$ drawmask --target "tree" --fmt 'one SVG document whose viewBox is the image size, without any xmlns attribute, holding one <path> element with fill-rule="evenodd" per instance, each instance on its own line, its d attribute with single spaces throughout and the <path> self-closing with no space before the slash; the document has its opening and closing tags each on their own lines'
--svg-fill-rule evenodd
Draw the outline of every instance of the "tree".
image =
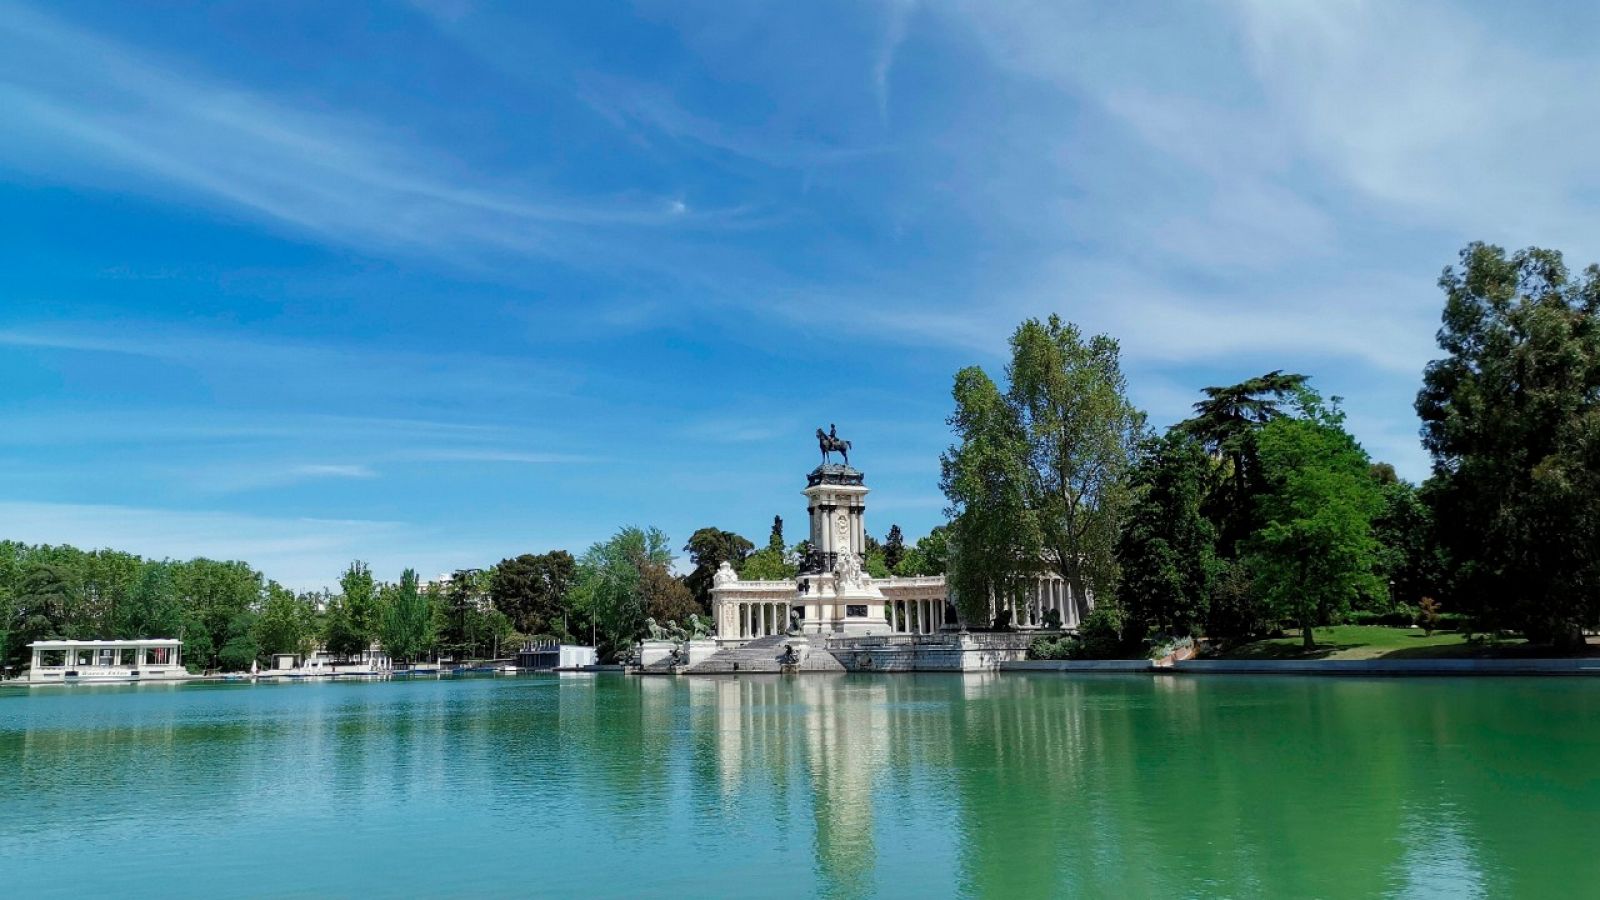
<svg viewBox="0 0 1600 900">
<path fill-rule="evenodd" d="M 342 602 L 341 607 L 349 625 L 340 649 L 332 651 L 345 655 L 362 653 L 368 651 L 376 635 L 378 622 L 377 593 L 375 581 L 367 564 L 359 559 L 351 563 L 340 578 Z"/>
<path fill-rule="evenodd" d="M 564 617 L 569 610 L 569 594 L 576 575 L 576 560 L 566 551 L 558 550 L 540 555 L 526 554 L 502 561 L 491 571 L 489 593 L 494 606 L 507 615 L 517 630 L 525 635 L 539 635 L 565 633 Z"/>
<path fill-rule="evenodd" d="M 1034 512 L 1045 558 L 1068 583 L 1108 602 L 1113 598 L 1118 575 L 1114 550 L 1131 495 L 1128 477 L 1145 434 L 1145 416 L 1126 399 L 1126 381 L 1120 369 L 1118 342 L 1101 334 L 1085 341 L 1077 328 L 1053 315 L 1044 323 L 1029 319 L 1013 335 L 1008 404 L 1019 421 L 1026 441 L 1027 503 Z"/>
<path fill-rule="evenodd" d="M 177 565 L 174 574 L 181 602 L 187 607 L 184 626 L 185 658 L 204 668 L 213 668 L 221 663 L 220 650 L 241 636 L 240 627 L 248 634 L 248 624 L 240 626 L 240 619 L 260 603 L 262 592 L 262 576 L 245 563 L 237 561 L 226 562 L 199 558 Z"/>
<path fill-rule="evenodd" d="M 69 611 L 76 588 L 71 570 L 62 564 L 29 559 L 21 565 L 8 629 L 11 645 L 7 649 L 11 658 L 20 661 L 26 658 L 26 645 L 33 641 L 67 636 Z"/>
<path fill-rule="evenodd" d="M 122 638 L 173 637 L 179 634 L 183 626 L 183 610 L 179 600 L 177 584 L 173 573 L 174 565 L 166 561 L 150 561 L 143 564 L 136 580 L 129 591 L 127 599 L 117 610 L 116 634 Z"/>
<path fill-rule="evenodd" d="M 964 621 L 988 624 L 991 614 L 1015 607 L 1027 578 L 1036 570 L 1040 541 L 1036 517 L 1026 500 L 1027 446 L 1021 426 L 993 381 L 977 366 L 958 371 L 953 392 L 956 408 L 949 420 L 958 442 L 941 456 L 941 487 L 949 501 L 951 560 L 948 583 Z"/>
<path fill-rule="evenodd" d="M 438 638 L 440 645 L 458 660 L 469 658 L 485 644 L 486 622 L 482 615 L 487 599 L 487 574 L 481 569 L 460 569 L 452 573 L 447 583 L 442 587 L 441 620 L 438 624 Z"/>
<path fill-rule="evenodd" d="M 689 615 L 701 613 L 701 609 L 684 583 L 673 576 L 667 566 L 650 561 L 641 568 L 639 587 L 644 603 L 646 615 L 663 624 L 672 621 L 682 624 L 687 623 Z"/>
<path fill-rule="evenodd" d="M 798 574 L 797 560 L 803 558 L 799 553 L 791 554 L 784 545 L 783 522 L 780 516 L 775 516 L 766 546 L 748 556 L 738 570 L 741 578 L 748 580 L 791 580 Z"/>
<path fill-rule="evenodd" d="M 370 645 L 365 643 L 356 629 L 344 597 L 341 593 L 330 598 L 321 621 L 321 629 L 324 648 L 331 654 L 341 657 L 347 657 L 364 651 Z"/>
<path fill-rule="evenodd" d="M 790 555 L 776 552 L 769 548 L 764 548 L 748 557 L 740 571 L 740 577 L 746 580 L 791 580 L 797 576 L 798 566 Z"/>
<path fill-rule="evenodd" d="M 903 576 L 934 575 L 945 574 L 947 569 L 949 525 L 939 525 L 917 541 L 906 553 L 900 562 L 893 570 L 893 574 Z"/>
<path fill-rule="evenodd" d="M 697 529 L 683 548 L 694 567 L 684 581 L 704 613 L 710 610 L 710 591 L 715 573 L 723 562 L 728 562 L 737 570 L 742 570 L 743 564 L 754 550 L 754 545 L 747 539 L 737 534 L 712 527 Z"/>
<path fill-rule="evenodd" d="M 1176 429 L 1150 442 L 1132 476 L 1135 498 L 1118 545 L 1118 555 L 1123 575 L 1118 597 L 1125 613 L 1124 625 L 1131 641 L 1151 632 L 1170 635 L 1192 635 L 1199 631 L 1206 619 L 1215 564 L 1215 529 L 1202 513 L 1211 467 L 1207 454 L 1199 442 L 1182 430 Z"/>
<path fill-rule="evenodd" d="M 1384 590 L 1377 576 L 1378 548 L 1371 531 L 1371 520 L 1381 511 L 1382 498 L 1369 472 L 1369 460 L 1355 440 L 1342 428 L 1343 415 L 1335 408 L 1324 408 L 1308 390 L 1302 390 L 1303 418 L 1279 417 L 1262 428 L 1257 443 L 1266 491 L 1260 498 L 1262 527 L 1248 540 L 1245 560 L 1260 595 L 1279 616 L 1300 625 L 1305 648 L 1315 647 L 1313 627 L 1343 614 L 1360 595 L 1374 596 Z"/>
<path fill-rule="evenodd" d="M 645 570 L 651 566 L 670 567 L 672 560 L 666 535 L 656 528 L 645 529 L 629 526 L 621 529 L 609 540 L 592 545 L 579 560 L 579 574 L 573 594 L 576 606 L 590 616 L 596 627 L 601 645 L 608 658 L 633 643 L 643 634 L 647 615 L 647 599 L 641 586 Z"/>
<path fill-rule="evenodd" d="M 73 616 L 85 636 L 106 637 L 117 633 L 120 607 L 128 602 L 129 595 L 143 568 L 143 561 L 135 555 L 120 551 L 101 549 L 85 553 L 74 551 L 80 576 L 78 580 L 80 599 Z"/>
<path fill-rule="evenodd" d="M 1379 548 L 1379 575 L 1389 586 L 1389 595 L 1381 598 L 1385 605 L 1414 606 L 1425 596 L 1440 596 L 1445 589 L 1449 578 L 1448 565 L 1439 544 L 1432 510 L 1424 498 L 1424 491 L 1398 477 L 1388 465 L 1376 464 L 1372 473 L 1382 496 L 1382 508 L 1373 521 L 1373 534 Z"/>
<path fill-rule="evenodd" d="M 892 571 L 897 567 L 904 558 L 906 550 L 903 534 L 898 524 L 892 524 L 883 544 L 884 562 L 887 568 Z"/>
<path fill-rule="evenodd" d="M 235 615 L 226 628 L 223 640 L 215 655 L 215 666 L 226 671 L 242 671 L 248 669 L 251 663 L 259 659 L 263 653 L 255 634 L 259 615 L 252 611 L 244 610 Z"/>
<path fill-rule="evenodd" d="M 310 647 L 314 628 L 314 609 L 305 597 L 298 596 L 275 582 L 268 582 L 266 589 L 266 600 L 260 615 L 254 623 L 254 637 L 260 652 L 265 655 L 284 653 L 304 654 Z"/>
<path fill-rule="evenodd" d="M 1460 252 L 1459 267 L 1446 268 L 1438 283 L 1447 296 L 1437 342 L 1446 355 L 1428 364 L 1416 402 L 1437 485 L 1430 493 L 1441 538 L 1454 564 L 1456 605 L 1476 614 L 1481 626 L 1521 628 L 1530 639 L 1571 647 L 1583 643 L 1582 630 L 1600 624 L 1600 431 L 1600 268 L 1592 266 L 1573 278 L 1559 253 L 1532 247 L 1508 256 L 1502 248 L 1475 242 Z"/>
<path fill-rule="evenodd" d="M 1206 512 L 1218 531 L 1219 551 L 1228 558 L 1234 558 L 1239 543 L 1256 529 L 1257 498 L 1263 485 L 1255 440 L 1261 428 L 1283 415 L 1283 408 L 1309 380 L 1305 375 L 1275 370 L 1230 386 L 1203 387 L 1205 399 L 1194 404 L 1194 416 L 1176 426 L 1199 440 L 1220 464 L 1209 493 Z"/>
<path fill-rule="evenodd" d="M 409 662 L 417 660 L 431 647 L 435 639 L 433 610 L 429 598 L 419 590 L 417 573 L 408 567 L 402 574 L 398 585 L 385 585 L 380 594 L 380 641 L 391 659 Z"/>
</svg>

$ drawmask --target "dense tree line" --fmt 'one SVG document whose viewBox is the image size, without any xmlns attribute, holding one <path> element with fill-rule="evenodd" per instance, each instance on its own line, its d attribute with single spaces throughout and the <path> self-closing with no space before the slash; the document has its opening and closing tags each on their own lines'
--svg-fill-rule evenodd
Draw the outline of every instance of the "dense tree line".
<svg viewBox="0 0 1600 900">
<path fill-rule="evenodd" d="M 1427 367 L 1416 405 L 1434 472 L 1421 486 L 1404 482 L 1387 463 L 1374 463 L 1345 428 L 1338 398 L 1322 399 L 1305 375 L 1275 371 L 1232 385 L 1203 388 L 1191 418 L 1155 435 L 1126 401 L 1115 341 L 1087 337 L 1057 319 L 1026 321 L 1014 334 L 1004 390 L 975 367 L 956 373 L 951 423 L 957 441 L 942 459 L 954 554 L 951 579 L 969 621 L 1010 612 L 1031 575 L 1046 567 L 1095 592 L 1097 607 L 1085 629 L 1123 648 L 1159 635 L 1241 639 L 1291 626 L 1313 644 L 1312 627 L 1364 614 L 1400 618 L 1417 609 L 1463 613 L 1469 628 L 1520 631 L 1532 640 L 1570 646 L 1600 621 L 1600 268 L 1572 276 L 1557 253 L 1534 248 L 1510 255 L 1496 247 L 1473 243 L 1439 279 L 1447 298 L 1438 342 L 1445 355 Z"/>
<path fill-rule="evenodd" d="M 365 562 L 355 561 L 338 577 L 338 591 L 296 593 L 267 578 L 244 562 L 148 560 L 129 553 L 0 542 L 0 658 L 13 669 L 25 663 L 29 641 L 52 638 L 178 637 L 185 642 L 185 660 L 196 670 L 244 670 L 276 653 L 306 653 L 316 648 L 348 660 L 380 648 L 401 663 L 436 658 L 461 659 L 503 657 L 526 640 L 595 641 L 608 656 L 625 649 L 644 634 L 646 619 L 684 624 L 692 614 L 709 617 L 711 576 L 723 561 L 731 562 L 744 578 L 793 578 L 805 547 L 784 545 L 782 520 L 775 517 L 767 545 L 760 550 L 740 535 L 712 527 L 697 530 L 684 549 L 694 567 L 686 577 L 674 576 L 671 543 L 659 529 L 625 528 L 576 557 L 564 550 L 510 557 L 487 569 L 463 569 L 424 585 L 410 568 L 394 582 L 380 582 Z M 907 547 L 897 525 L 868 560 L 874 574 L 887 575 L 891 553 L 901 575 L 941 572 L 945 553 L 941 530 Z"/>
</svg>

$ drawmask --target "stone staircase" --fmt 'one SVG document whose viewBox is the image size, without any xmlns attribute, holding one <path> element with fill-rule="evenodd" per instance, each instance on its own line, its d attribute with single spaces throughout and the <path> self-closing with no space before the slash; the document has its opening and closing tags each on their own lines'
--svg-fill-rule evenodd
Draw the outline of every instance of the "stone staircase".
<svg viewBox="0 0 1600 900">
<path fill-rule="evenodd" d="M 826 648 L 826 638 L 816 635 L 794 636 L 775 635 L 752 640 L 741 647 L 723 649 L 696 665 L 679 671 L 691 675 L 799 672 L 845 672 L 845 668 Z M 798 663 L 785 667 L 780 661 L 784 654 L 786 645 L 792 646 L 799 657 Z"/>
</svg>

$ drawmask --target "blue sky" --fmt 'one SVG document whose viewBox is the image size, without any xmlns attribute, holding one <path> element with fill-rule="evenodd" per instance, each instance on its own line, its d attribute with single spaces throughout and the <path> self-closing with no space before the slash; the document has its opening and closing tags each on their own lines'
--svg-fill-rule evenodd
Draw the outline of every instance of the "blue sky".
<svg viewBox="0 0 1600 900">
<path fill-rule="evenodd" d="M 6 4 L 0 30 L 0 535 L 166 555 L 244 557 L 293 587 L 326 585 L 349 558 L 367 558 L 385 579 L 411 564 L 427 575 L 523 552 L 583 547 L 626 523 L 659 525 L 680 543 L 695 526 L 717 524 L 761 541 L 775 513 L 799 536 L 815 427 L 835 421 L 873 487 L 868 527 L 920 535 L 942 518 L 937 472 L 954 370 L 976 362 L 999 374 L 1008 333 L 1023 317 L 1053 313 L 1120 338 L 1134 398 L 1161 425 L 1183 417 L 1199 388 L 1278 368 L 1309 372 L 1323 392 L 1342 395 L 1363 445 L 1414 479 L 1428 471 L 1410 408 L 1442 305 L 1434 280 L 1467 240 L 1558 247 L 1578 266 L 1594 259 L 1599 11 L 1595 7 L 1296 2 L 1138 3 L 489 3 L 434 0 L 412 3 Z"/>
</svg>

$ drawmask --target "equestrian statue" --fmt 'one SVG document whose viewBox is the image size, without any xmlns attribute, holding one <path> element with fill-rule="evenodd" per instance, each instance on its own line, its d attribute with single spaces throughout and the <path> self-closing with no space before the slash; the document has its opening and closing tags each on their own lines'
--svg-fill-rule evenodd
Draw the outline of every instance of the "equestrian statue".
<svg viewBox="0 0 1600 900">
<path fill-rule="evenodd" d="M 816 433 L 824 465 L 828 464 L 831 460 L 831 453 L 837 452 L 843 457 L 845 466 L 849 466 L 848 452 L 851 447 L 851 442 L 847 440 L 842 440 L 837 437 L 835 426 L 830 423 L 830 427 L 826 433 L 819 427 Z"/>
</svg>

